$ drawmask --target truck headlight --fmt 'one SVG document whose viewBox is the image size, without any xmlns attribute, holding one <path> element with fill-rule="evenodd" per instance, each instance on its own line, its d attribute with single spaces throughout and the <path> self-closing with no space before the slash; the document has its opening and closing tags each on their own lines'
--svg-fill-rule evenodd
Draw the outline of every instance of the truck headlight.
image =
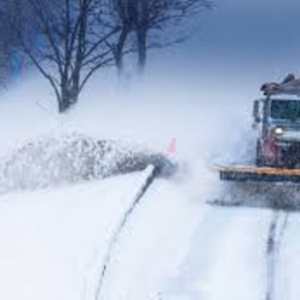
<svg viewBox="0 0 300 300">
<path fill-rule="evenodd" d="M 280 127 L 275 127 L 274 130 L 275 135 L 280 136 L 284 134 L 284 128 Z"/>
</svg>

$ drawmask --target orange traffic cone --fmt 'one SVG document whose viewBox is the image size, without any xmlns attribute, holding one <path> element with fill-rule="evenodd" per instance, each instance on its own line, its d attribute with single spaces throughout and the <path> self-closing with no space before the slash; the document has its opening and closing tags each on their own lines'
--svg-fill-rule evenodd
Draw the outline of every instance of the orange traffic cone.
<svg viewBox="0 0 300 300">
<path fill-rule="evenodd" d="M 175 154 L 176 150 L 176 140 L 174 137 L 170 142 L 167 149 L 167 153 L 173 155 L 171 154 Z"/>
</svg>

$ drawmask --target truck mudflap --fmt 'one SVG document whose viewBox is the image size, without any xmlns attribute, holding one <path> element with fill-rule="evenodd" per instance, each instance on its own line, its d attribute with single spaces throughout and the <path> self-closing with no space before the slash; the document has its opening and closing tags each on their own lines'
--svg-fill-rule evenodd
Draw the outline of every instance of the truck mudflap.
<svg viewBox="0 0 300 300">
<path fill-rule="evenodd" d="M 291 169 L 263 167 L 249 166 L 218 166 L 217 169 L 219 171 L 220 179 L 223 180 L 238 181 L 247 182 L 283 182 L 300 183 L 300 169 Z"/>
</svg>

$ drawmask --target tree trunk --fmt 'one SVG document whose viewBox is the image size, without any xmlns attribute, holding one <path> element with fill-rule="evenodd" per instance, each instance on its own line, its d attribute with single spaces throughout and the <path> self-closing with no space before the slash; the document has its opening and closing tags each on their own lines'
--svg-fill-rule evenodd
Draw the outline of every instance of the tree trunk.
<svg viewBox="0 0 300 300">
<path fill-rule="evenodd" d="M 59 107 L 59 113 L 63 113 L 68 110 L 68 109 L 70 106 L 69 96 L 68 94 L 67 87 L 65 86 L 61 86 L 61 88 L 60 99 L 58 99 Z"/>
<path fill-rule="evenodd" d="M 127 27 L 124 27 L 121 32 L 116 46 L 114 55 L 115 55 L 116 64 L 118 72 L 118 74 L 121 78 L 123 71 L 123 66 L 124 68 L 123 61 L 123 53 L 129 30 Z"/>
<path fill-rule="evenodd" d="M 58 106 L 59 112 L 59 113 L 63 113 L 70 109 L 73 105 L 77 103 L 79 94 L 79 84 L 74 83 L 74 79 L 72 83 L 72 84 L 67 83 L 61 85 L 60 97 L 56 100 L 58 100 L 59 108 Z"/>
<path fill-rule="evenodd" d="M 63 113 L 67 111 L 68 109 L 68 105 L 66 99 L 61 96 L 59 100 L 58 98 L 58 107 L 59 113 Z"/>
<path fill-rule="evenodd" d="M 138 69 L 139 73 L 143 73 L 143 72 L 145 68 L 147 56 L 147 30 L 144 28 L 137 28 L 137 42 L 138 60 Z"/>
<path fill-rule="evenodd" d="M 70 99 L 74 105 L 77 101 L 79 96 L 80 90 L 80 78 L 81 70 L 80 68 L 73 71 L 76 72 L 73 75 L 73 77 L 71 82 Z"/>
</svg>

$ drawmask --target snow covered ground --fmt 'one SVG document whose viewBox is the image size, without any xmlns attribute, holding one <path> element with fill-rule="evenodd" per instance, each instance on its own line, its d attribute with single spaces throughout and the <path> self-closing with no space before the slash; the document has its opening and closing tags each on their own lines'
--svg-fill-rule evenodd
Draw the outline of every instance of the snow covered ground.
<svg viewBox="0 0 300 300">
<path fill-rule="evenodd" d="M 86 91 L 78 107 L 64 116 L 56 115 L 52 94 L 43 83 L 33 75 L 28 80 L 15 87 L 5 95 L 0 103 L 0 156 L 6 155 L 27 141 L 48 134 L 54 135 L 69 132 L 82 132 L 101 139 L 120 140 L 131 145 L 142 145 L 165 153 L 172 140 L 176 156 L 182 167 L 173 179 L 159 179 L 154 182 L 127 222 L 112 250 L 112 256 L 97 300 L 196 300 L 247 299 L 251 300 L 298 299 L 299 293 L 297 282 L 299 271 L 297 257 L 299 245 L 297 241 L 298 213 L 291 214 L 285 223 L 285 213 L 276 213 L 269 209 L 252 208 L 222 207 L 208 205 L 205 201 L 231 197 L 235 190 L 220 183 L 212 168 L 215 164 L 235 161 L 251 161 L 254 151 L 251 147 L 252 136 L 250 131 L 251 109 L 251 99 L 244 97 L 252 94 L 252 86 L 242 86 L 241 91 L 221 85 L 217 88 L 199 78 L 199 82 L 178 79 L 165 81 L 159 78 L 133 86 L 128 91 L 121 87 L 116 90 L 112 84 L 92 84 L 92 88 Z M 134 174 L 69 186 L 51 187 L 42 191 L 8 194 L 0 196 L 0 298 L 5 300 L 30 299 L 63 299 L 96 300 L 97 285 L 104 258 L 116 227 L 140 185 L 144 172 L 138 172 Z M 246 196 L 240 193 L 237 197 Z"/>
<path fill-rule="evenodd" d="M 88 285 L 88 278 L 99 258 L 104 255 L 106 247 L 115 225 L 118 221 L 132 197 L 140 174 L 134 174 L 129 176 L 124 176 L 99 182 L 87 183 L 59 189 L 36 192 L 13 194 L 1 197 L 0 208 L 0 238 L 1 242 L 0 251 L 1 268 L 0 273 L 1 282 L 0 299 L 82 299 Z"/>
</svg>

